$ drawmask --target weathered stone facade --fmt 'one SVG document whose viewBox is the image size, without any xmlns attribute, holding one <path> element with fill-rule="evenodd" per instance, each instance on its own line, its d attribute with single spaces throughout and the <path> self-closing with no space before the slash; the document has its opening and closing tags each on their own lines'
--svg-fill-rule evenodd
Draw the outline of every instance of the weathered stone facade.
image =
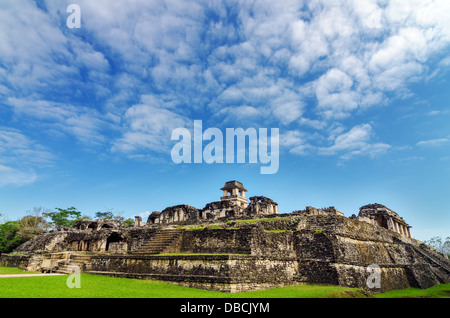
<svg viewBox="0 0 450 318">
<path fill-rule="evenodd" d="M 185 222 L 195 223 L 204 220 L 220 219 L 234 217 L 242 217 L 260 215 L 269 215 L 278 213 L 278 204 L 272 200 L 263 196 L 258 196 L 250 197 L 250 205 L 245 195 L 246 190 L 241 182 L 234 180 L 226 182 L 222 188 L 223 194 L 220 201 L 216 201 L 209 203 L 202 209 L 198 209 L 188 205 L 180 205 L 169 207 L 160 212 L 156 211 L 151 214 L 146 222 L 149 224 L 165 224 Z"/>
<path fill-rule="evenodd" d="M 151 278 L 188 286 L 230 292 L 244 291 L 281 286 L 298 283 L 329 284 L 361 288 L 374 293 L 409 287 L 427 288 L 437 284 L 450 282 L 450 260 L 426 245 L 410 237 L 410 231 L 399 231 L 397 227 L 388 225 L 396 222 L 410 229 L 397 213 L 379 204 L 363 206 L 358 216 L 346 217 L 334 207 L 319 209 L 311 207 L 286 214 L 266 213 L 275 211 L 273 201 L 264 197 L 252 197 L 247 207 L 239 207 L 242 214 L 220 214 L 222 210 L 237 207 L 226 200 L 210 203 L 202 210 L 183 205 L 167 208 L 156 218 L 164 221 L 143 223 L 137 218 L 135 226 L 126 228 L 106 220 L 79 222 L 71 231 L 57 231 L 40 235 L 25 243 L 10 255 L 1 255 L 0 266 L 16 266 L 29 270 L 53 270 L 64 272 L 69 265 L 78 265 L 83 272 L 122 277 Z M 379 268 L 381 287 L 372 288 L 367 283 L 371 266 Z M 211 213 L 210 218 L 201 213 Z"/>
<path fill-rule="evenodd" d="M 357 219 L 365 222 L 385 228 L 412 238 L 410 228 L 411 228 L 397 213 L 386 207 L 380 204 L 370 204 L 360 208 L 360 211 Z"/>
</svg>

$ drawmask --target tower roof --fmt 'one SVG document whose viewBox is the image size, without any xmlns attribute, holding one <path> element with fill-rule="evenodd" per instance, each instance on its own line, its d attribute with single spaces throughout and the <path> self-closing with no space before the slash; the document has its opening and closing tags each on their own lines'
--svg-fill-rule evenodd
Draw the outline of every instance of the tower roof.
<svg viewBox="0 0 450 318">
<path fill-rule="evenodd" d="M 241 182 L 234 180 L 233 181 L 229 181 L 225 183 L 224 187 L 221 188 L 221 190 L 230 190 L 236 188 L 240 189 L 239 190 L 247 192 L 247 190 L 246 190 Z"/>
</svg>

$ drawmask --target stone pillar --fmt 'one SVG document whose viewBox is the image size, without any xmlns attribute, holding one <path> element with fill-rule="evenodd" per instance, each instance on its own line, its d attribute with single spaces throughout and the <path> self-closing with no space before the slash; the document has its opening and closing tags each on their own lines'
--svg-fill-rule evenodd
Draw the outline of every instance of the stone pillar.
<svg viewBox="0 0 450 318">
<path fill-rule="evenodd" d="M 395 232 L 400 233 L 399 225 L 395 220 L 394 222 L 395 228 Z"/>
<path fill-rule="evenodd" d="M 135 222 L 134 226 L 136 227 L 140 227 L 141 226 L 142 218 L 139 216 L 135 216 Z"/>
<path fill-rule="evenodd" d="M 387 218 L 387 223 L 388 229 L 392 231 L 396 231 L 395 222 L 392 218 Z M 374 223 L 375 225 L 375 220 Z"/>
<path fill-rule="evenodd" d="M 406 228 L 402 223 L 401 226 L 401 234 L 407 236 Z"/>
</svg>

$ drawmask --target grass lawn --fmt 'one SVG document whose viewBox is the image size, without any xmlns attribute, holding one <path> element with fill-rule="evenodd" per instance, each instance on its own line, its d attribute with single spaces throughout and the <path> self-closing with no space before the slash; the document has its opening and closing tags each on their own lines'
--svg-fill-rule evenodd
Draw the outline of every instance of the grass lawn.
<svg viewBox="0 0 450 318">
<path fill-rule="evenodd" d="M 381 298 L 450 298 L 450 284 L 442 284 L 427 289 L 407 288 L 409 289 L 396 290 L 377 295 L 374 297 Z"/>
<path fill-rule="evenodd" d="M 69 275 L 41 277 L 0 278 L 0 298 L 339 298 L 372 297 L 360 289 L 335 286 L 305 285 L 291 286 L 273 289 L 233 294 L 216 292 L 179 286 L 151 280 L 145 280 L 109 277 L 100 275 L 93 275 L 82 273 L 80 277 L 80 288 L 68 288 L 66 282 Z M 378 297 L 450 297 L 450 284 L 434 286 L 427 290 L 410 289 L 395 291 L 374 296 Z M 20 269 L 0 267 L 0 274 L 13 274 L 23 273 Z"/>
</svg>

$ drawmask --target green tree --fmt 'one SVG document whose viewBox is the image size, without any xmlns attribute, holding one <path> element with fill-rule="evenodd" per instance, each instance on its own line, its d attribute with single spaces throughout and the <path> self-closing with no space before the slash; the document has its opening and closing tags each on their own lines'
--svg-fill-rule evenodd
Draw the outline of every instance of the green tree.
<svg viewBox="0 0 450 318">
<path fill-rule="evenodd" d="M 0 253 L 8 253 L 12 251 L 25 241 L 24 239 L 18 236 L 19 229 L 17 221 L 8 221 L 0 225 Z"/>
<path fill-rule="evenodd" d="M 134 225 L 135 221 L 133 219 L 129 218 L 122 222 L 122 225 L 126 227 L 130 227 Z"/>
<path fill-rule="evenodd" d="M 105 212 L 96 212 L 95 217 L 95 218 L 102 219 L 113 219 L 114 217 L 114 216 L 113 212 L 109 211 Z"/>
<path fill-rule="evenodd" d="M 95 218 L 102 219 L 108 219 L 118 221 L 124 226 L 131 226 L 134 224 L 134 220 L 132 219 L 126 219 L 122 216 L 120 215 L 124 212 L 119 212 L 116 216 L 113 211 L 99 212 L 101 211 L 97 212 L 96 211 Z"/>
<path fill-rule="evenodd" d="M 53 226 L 57 229 L 67 228 L 71 228 L 77 220 L 81 218 L 81 212 L 77 211 L 75 207 L 69 207 L 71 208 L 63 209 L 59 208 L 55 208 L 56 211 L 43 213 L 44 218 L 45 217 L 49 217 L 52 221 Z"/>
</svg>

